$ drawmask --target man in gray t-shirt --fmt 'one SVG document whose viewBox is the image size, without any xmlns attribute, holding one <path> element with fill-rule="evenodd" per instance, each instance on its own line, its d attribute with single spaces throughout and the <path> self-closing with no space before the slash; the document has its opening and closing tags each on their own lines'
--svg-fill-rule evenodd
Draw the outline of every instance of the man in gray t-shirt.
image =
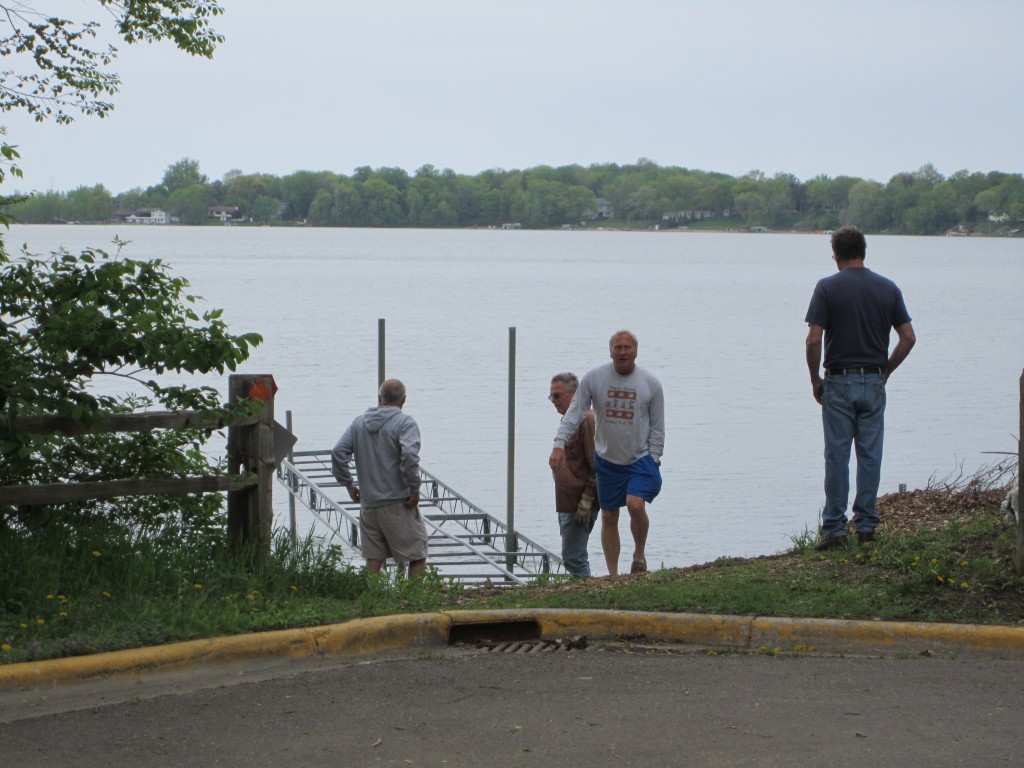
<svg viewBox="0 0 1024 768">
<path fill-rule="evenodd" d="M 664 395 L 660 381 L 652 373 L 635 365 L 638 343 L 635 334 L 625 330 L 614 333 L 609 342 L 611 362 L 588 371 L 580 381 L 576 394 L 560 425 L 549 460 L 550 467 L 556 471 L 565 458 L 565 446 L 592 406 L 596 417 L 595 458 L 598 498 L 602 512 L 601 539 L 609 575 L 618 575 L 618 561 L 621 547 L 618 526 L 620 507 L 627 506 L 634 543 L 631 572 L 644 572 L 647 568 L 645 549 L 649 526 L 646 504 L 653 501 L 660 491 L 662 482 L 660 464 L 665 438 Z"/>
</svg>

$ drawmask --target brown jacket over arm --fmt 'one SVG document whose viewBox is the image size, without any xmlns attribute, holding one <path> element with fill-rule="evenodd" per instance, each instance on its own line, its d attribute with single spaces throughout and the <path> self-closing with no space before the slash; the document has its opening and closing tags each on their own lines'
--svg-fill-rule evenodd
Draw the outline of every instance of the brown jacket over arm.
<svg viewBox="0 0 1024 768">
<path fill-rule="evenodd" d="M 556 512 L 575 513 L 584 493 L 596 499 L 596 478 L 594 470 L 594 460 L 595 416 L 593 411 L 589 411 L 574 435 L 565 444 L 565 460 L 554 473 L 556 504 Z"/>
</svg>

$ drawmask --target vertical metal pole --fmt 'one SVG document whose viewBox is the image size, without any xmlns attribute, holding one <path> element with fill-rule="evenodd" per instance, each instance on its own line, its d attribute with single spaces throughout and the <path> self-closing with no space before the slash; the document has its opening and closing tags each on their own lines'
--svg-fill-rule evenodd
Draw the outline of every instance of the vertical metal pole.
<svg viewBox="0 0 1024 768">
<path fill-rule="evenodd" d="M 385 318 L 378 318 L 378 378 L 377 383 L 378 391 L 385 379 Z"/>
<path fill-rule="evenodd" d="M 1015 569 L 1018 576 L 1024 575 L 1024 513 L 1021 509 L 1021 502 L 1024 495 L 1019 490 L 1019 486 L 1024 474 L 1024 372 L 1022 372 L 1019 382 L 1020 399 L 1019 404 L 1018 458 L 1018 492 L 1017 497 L 1014 501 L 1016 505 L 1017 547 L 1015 562 Z"/>
<path fill-rule="evenodd" d="M 294 493 L 294 478 L 289 470 L 289 474 L 286 477 L 289 489 L 288 497 L 289 507 L 289 527 L 291 540 L 293 545 L 297 545 L 296 507 Z M 293 429 L 293 415 L 290 409 L 286 411 L 286 426 L 287 430 L 290 434 L 294 434 Z M 294 467 L 294 449 L 290 446 L 287 456 L 288 463 L 290 467 Z"/>
<path fill-rule="evenodd" d="M 515 435 L 515 384 L 516 362 L 516 327 L 509 327 L 508 396 L 508 424 L 507 447 L 507 522 L 506 567 L 509 571 L 513 570 L 516 559 L 513 553 L 518 550 L 517 537 L 515 531 L 514 508 L 514 481 Z"/>
</svg>

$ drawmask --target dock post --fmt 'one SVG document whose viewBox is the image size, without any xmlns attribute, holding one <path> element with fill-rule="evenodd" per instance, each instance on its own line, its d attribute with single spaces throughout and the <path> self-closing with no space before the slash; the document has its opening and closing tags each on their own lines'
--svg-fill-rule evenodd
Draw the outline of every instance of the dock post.
<svg viewBox="0 0 1024 768">
<path fill-rule="evenodd" d="M 386 331 L 384 318 L 378 318 L 378 378 L 377 382 L 378 392 L 385 379 L 385 351 Z M 376 391 L 373 396 L 376 397 L 377 393 Z"/>
<path fill-rule="evenodd" d="M 289 524 L 290 536 L 293 546 L 297 545 L 297 537 L 296 506 L 294 494 L 296 481 L 290 471 L 286 478 L 288 482 L 289 492 L 288 496 L 289 508 Z M 286 410 L 286 427 L 289 434 L 294 434 L 293 427 L 293 417 L 291 409 Z M 293 446 L 289 448 L 287 458 L 290 466 L 294 468 L 294 453 Z"/>
<path fill-rule="evenodd" d="M 518 550 L 518 543 L 515 530 L 514 509 L 514 490 L 515 424 L 515 384 L 516 362 L 516 327 L 509 327 L 508 403 L 507 467 L 507 510 L 506 567 L 508 571 L 513 571 L 516 560 L 515 554 Z"/>
<path fill-rule="evenodd" d="M 1024 513 L 1021 509 L 1021 501 L 1024 496 L 1019 490 L 1019 485 L 1024 473 L 1024 372 L 1022 372 L 1019 382 L 1019 391 L 1020 395 L 1019 404 L 1018 453 L 1018 492 L 1016 500 L 1017 549 L 1016 556 L 1016 572 L 1017 576 L 1024 575 Z"/>
</svg>

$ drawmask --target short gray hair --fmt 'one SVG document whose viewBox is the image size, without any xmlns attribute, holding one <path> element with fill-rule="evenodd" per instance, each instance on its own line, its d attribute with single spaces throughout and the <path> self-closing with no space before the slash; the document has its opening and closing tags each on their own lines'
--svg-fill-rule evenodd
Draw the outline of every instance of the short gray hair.
<svg viewBox="0 0 1024 768">
<path fill-rule="evenodd" d="M 393 405 L 400 403 L 406 397 L 406 389 L 404 384 L 398 379 L 388 379 L 381 384 L 378 394 L 382 404 Z"/>
<path fill-rule="evenodd" d="M 638 347 L 638 340 L 636 336 L 632 331 L 621 329 L 612 334 L 609 340 L 609 349 L 611 349 L 613 345 L 614 341 L 616 337 L 623 334 L 628 335 L 631 339 L 634 345 Z"/>
<path fill-rule="evenodd" d="M 571 372 L 561 372 L 552 377 L 551 384 L 560 383 L 565 384 L 566 388 L 571 391 L 575 391 L 578 387 L 579 381 L 577 376 Z"/>
</svg>

